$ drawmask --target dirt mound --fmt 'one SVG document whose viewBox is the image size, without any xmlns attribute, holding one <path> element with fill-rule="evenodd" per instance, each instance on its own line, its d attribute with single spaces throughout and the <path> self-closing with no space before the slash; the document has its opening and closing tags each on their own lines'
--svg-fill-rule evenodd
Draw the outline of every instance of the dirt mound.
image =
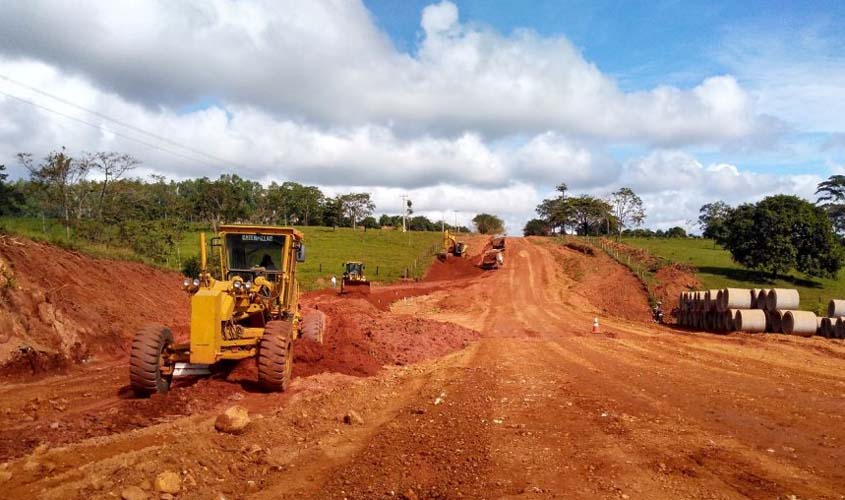
<svg viewBox="0 0 845 500">
<path fill-rule="evenodd" d="M 477 266 L 478 260 L 477 256 L 464 258 L 451 256 L 444 260 L 436 259 L 429 268 L 424 278 L 425 281 L 437 281 L 452 280 L 464 278 L 471 278 L 483 274 L 484 271 Z"/>
<path fill-rule="evenodd" d="M 677 304 L 677 300 L 681 292 L 701 288 L 701 283 L 695 276 L 692 270 L 685 266 L 674 264 L 660 269 L 655 276 L 658 283 L 655 288 L 655 293 L 665 306 L 670 305 L 674 308 Z"/>
<path fill-rule="evenodd" d="M 478 332 L 452 324 L 386 312 L 367 300 L 322 294 L 315 294 L 304 298 L 305 303 L 324 312 L 330 320 L 324 336 L 324 343 L 298 342 L 295 346 L 294 376 L 306 376 L 324 372 L 335 372 L 348 375 L 361 376 L 374 375 L 385 365 L 403 365 L 442 355 L 464 347 L 470 342 L 479 338 Z"/>
<path fill-rule="evenodd" d="M 178 273 L 160 270 L 138 263 L 91 258 L 77 253 L 23 238 L 3 236 L 0 245 L 0 371 L 4 375 L 42 372 L 78 363 L 98 353 L 123 354 L 135 330 L 147 323 L 166 323 L 178 335 L 187 333 L 189 298 L 180 288 L 181 277 Z"/>
</svg>

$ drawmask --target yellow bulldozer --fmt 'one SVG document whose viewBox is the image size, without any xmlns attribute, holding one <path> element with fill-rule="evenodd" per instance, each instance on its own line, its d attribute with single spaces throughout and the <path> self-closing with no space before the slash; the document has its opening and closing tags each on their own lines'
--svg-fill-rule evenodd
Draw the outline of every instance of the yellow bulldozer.
<svg viewBox="0 0 845 500">
<path fill-rule="evenodd" d="M 449 230 L 443 230 L 443 239 L 442 248 L 438 255 L 440 259 L 445 260 L 450 255 L 461 257 L 466 257 L 468 254 L 468 245 L 464 242 L 459 241 L 451 234 Z"/>
<path fill-rule="evenodd" d="M 370 293 L 370 283 L 367 279 L 364 273 L 365 266 L 362 262 L 354 261 L 348 261 L 343 264 L 344 271 L 342 276 L 340 293 L 342 294 L 351 291 L 359 291 L 366 293 Z"/>
<path fill-rule="evenodd" d="M 191 294 L 190 338 L 188 342 L 176 343 L 170 328 L 152 324 L 137 332 L 131 345 L 130 362 L 130 384 L 136 395 L 145 396 L 168 391 L 174 376 L 209 374 L 212 366 L 222 361 L 256 358 L 259 384 L 266 390 L 283 391 L 290 385 L 293 343 L 300 337 L 322 342 L 323 318 L 317 315 L 303 319 L 300 312 L 296 264 L 305 260 L 304 235 L 292 228 L 246 225 L 223 225 L 210 242 L 211 249 L 217 249 L 218 262 L 214 273 L 209 271 L 205 233 L 200 235 L 201 272 L 198 277 L 184 279 L 183 288 Z"/>
</svg>

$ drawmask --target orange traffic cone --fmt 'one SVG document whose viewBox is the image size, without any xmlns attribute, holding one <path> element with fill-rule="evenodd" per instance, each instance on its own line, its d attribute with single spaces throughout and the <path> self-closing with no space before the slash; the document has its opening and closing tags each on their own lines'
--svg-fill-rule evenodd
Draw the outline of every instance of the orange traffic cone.
<svg viewBox="0 0 845 500">
<path fill-rule="evenodd" d="M 595 334 L 601 333 L 600 332 L 599 320 L 598 317 L 595 317 L 594 320 L 592 328 L 592 333 Z"/>
</svg>

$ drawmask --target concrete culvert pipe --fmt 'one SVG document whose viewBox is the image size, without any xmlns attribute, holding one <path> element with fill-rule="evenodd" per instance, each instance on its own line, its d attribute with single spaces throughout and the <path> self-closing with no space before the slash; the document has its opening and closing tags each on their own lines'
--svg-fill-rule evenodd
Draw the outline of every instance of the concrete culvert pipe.
<svg viewBox="0 0 845 500">
<path fill-rule="evenodd" d="M 799 306 L 800 302 L 799 292 L 794 289 L 782 289 L 776 288 L 768 291 L 768 298 L 767 302 L 769 310 L 779 310 L 783 311 L 790 310 L 797 310 Z"/>
<path fill-rule="evenodd" d="M 709 302 L 707 306 L 709 311 L 717 311 L 719 292 L 720 294 L 721 290 L 715 289 L 710 291 L 710 298 Z"/>
<path fill-rule="evenodd" d="M 837 299 L 831 299 L 828 305 L 828 310 L 827 317 L 833 318 L 845 316 L 845 300 Z"/>
<path fill-rule="evenodd" d="M 766 327 L 767 321 L 765 312 L 758 309 L 741 309 L 736 312 L 735 319 L 735 328 L 739 331 L 749 333 L 761 333 L 766 331 Z"/>
<path fill-rule="evenodd" d="M 830 338 L 832 334 L 832 323 L 831 318 L 827 317 L 818 317 L 817 320 L 818 325 L 816 334 L 825 338 Z"/>
<path fill-rule="evenodd" d="M 720 289 L 717 293 L 715 303 L 715 308 L 717 312 L 721 312 L 724 310 L 723 307 L 723 300 L 725 291 Z"/>
<path fill-rule="evenodd" d="M 769 328 L 772 333 L 783 333 L 782 328 L 782 311 L 778 310 L 768 310 L 767 313 L 769 321 Z"/>
<path fill-rule="evenodd" d="M 832 331 L 831 338 L 840 339 L 845 339 L 845 317 L 840 317 L 833 320 L 832 318 Z"/>
<path fill-rule="evenodd" d="M 785 334 L 802 336 L 806 337 L 815 335 L 818 325 L 815 313 L 807 311 L 788 310 L 783 314 L 782 327 Z"/>
<path fill-rule="evenodd" d="M 736 327 L 735 320 L 736 314 L 739 309 L 732 308 L 723 312 L 723 321 L 724 329 L 728 332 L 732 332 L 736 331 Z"/>
<path fill-rule="evenodd" d="M 757 294 L 756 309 L 764 310 L 768 310 L 768 291 L 770 290 L 764 289 L 758 289 Z"/>
<path fill-rule="evenodd" d="M 751 300 L 750 309 L 756 309 L 757 307 L 757 296 L 758 290 L 756 289 L 752 289 L 750 290 L 750 294 Z"/>
<path fill-rule="evenodd" d="M 751 309 L 752 297 L 752 292 L 747 289 L 732 288 L 728 288 L 722 291 L 722 310 L 725 311 L 731 309 Z"/>
</svg>

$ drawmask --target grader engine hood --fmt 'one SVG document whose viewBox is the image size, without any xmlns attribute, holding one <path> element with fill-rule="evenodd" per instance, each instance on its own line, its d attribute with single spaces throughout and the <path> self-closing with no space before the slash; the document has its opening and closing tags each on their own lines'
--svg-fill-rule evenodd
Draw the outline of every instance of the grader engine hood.
<svg viewBox="0 0 845 500">
<path fill-rule="evenodd" d="M 202 288 L 195 293 L 191 300 L 191 338 L 190 361 L 196 364 L 210 364 L 216 362 L 222 339 L 222 322 L 232 318 L 235 307 L 235 297 L 228 290 L 228 282 L 219 282 L 210 288 Z"/>
</svg>

